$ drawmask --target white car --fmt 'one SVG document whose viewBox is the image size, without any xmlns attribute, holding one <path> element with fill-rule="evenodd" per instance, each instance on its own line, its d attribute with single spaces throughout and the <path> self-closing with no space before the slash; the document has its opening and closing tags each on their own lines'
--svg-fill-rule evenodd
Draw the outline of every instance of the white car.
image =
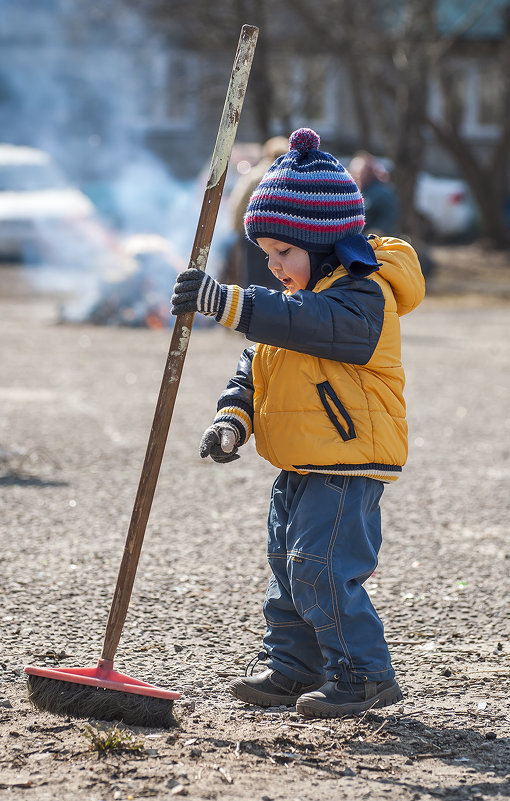
<svg viewBox="0 0 510 801">
<path fill-rule="evenodd" d="M 61 229 L 70 224 L 74 226 L 94 217 L 94 205 L 80 190 L 69 186 L 47 153 L 37 149 L 0 143 L 0 258 L 11 258 L 29 260 L 44 258 L 47 242 L 53 238 L 61 235 Z"/>
<path fill-rule="evenodd" d="M 466 181 L 459 178 L 437 176 L 425 171 L 419 171 L 416 176 L 414 200 L 414 208 L 421 221 L 421 236 L 424 241 L 442 241 L 475 240 L 479 229 L 479 217 Z M 390 181 L 395 169 L 394 163 L 390 158 L 373 156 L 372 158 L 383 178 Z M 351 169 L 351 157 L 345 157 L 341 162 Z"/>
<path fill-rule="evenodd" d="M 420 216 L 423 224 L 422 238 L 426 240 L 452 241 L 467 239 L 475 239 L 478 231 L 478 215 L 467 184 L 463 179 L 437 176 L 425 171 L 418 171 L 416 179 L 414 202 L 415 210 Z M 381 157 L 380 162 L 391 176 L 394 168 L 393 161 Z"/>
<path fill-rule="evenodd" d="M 134 262 L 115 235 L 101 220 L 94 205 L 82 191 L 70 185 L 47 153 L 35 148 L 0 143 L 0 259 L 44 264 L 61 273 L 78 272 L 113 278 L 121 274 L 127 274 L 135 268 Z"/>
<path fill-rule="evenodd" d="M 454 178 L 438 177 L 426 172 L 420 172 L 417 176 L 415 196 L 415 209 L 422 217 L 426 229 L 423 233 L 426 239 L 427 235 L 443 240 L 451 240 L 459 238 L 475 238 L 477 229 L 477 214 L 466 184 L 463 180 Z"/>
</svg>

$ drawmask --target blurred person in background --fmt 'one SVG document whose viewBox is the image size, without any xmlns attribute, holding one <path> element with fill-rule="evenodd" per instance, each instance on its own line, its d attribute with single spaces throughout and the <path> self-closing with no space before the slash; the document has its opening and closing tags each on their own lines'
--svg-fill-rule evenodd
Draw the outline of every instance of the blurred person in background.
<svg viewBox="0 0 510 801">
<path fill-rule="evenodd" d="M 382 162 L 369 152 L 361 150 L 356 152 L 348 167 L 349 171 L 362 193 L 365 206 L 365 226 L 364 231 L 367 235 L 374 234 L 380 236 L 395 234 L 411 242 L 410 237 L 401 231 L 400 206 L 397 193 L 391 181 L 390 174 Z M 413 237 L 412 243 L 418 254 L 422 271 L 425 278 L 429 278 L 434 270 L 435 265 L 429 249 L 422 239 Z"/>
<path fill-rule="evenodd" d="M 362 193 L 365 206 L 365 230 L 367 234 L 387 235 L 400 229 L 400 211 L 398 198 L 395 190 L 390 181 L 389 173 L 381 162 L 374 156 L 366 151 L 358 151 L 354 156 L 348 167 L 349 171 Z"/>
<path fill-rule="evenodd" d="M 234 244 L 230 252 L 224 278 L 236 283 L 245 288 L 251 285 L 257 285 L 281 291 L 281 284 L 267 268 L 267 260 L 264 253 L 255 245 L 247 239 L 244 226 L 244 217 L 251 195 L 260 182 L 262 178 L 277 157 L 287 152 L 288 148 L 288 138 L 281 136 L 276 136 L 267 140 L 263 146 L 261 160 L 246 174 L 241 176 L 233 189 L 229 199 L 232 215 L 232 223 L 235 233 Z"/>
</svg>

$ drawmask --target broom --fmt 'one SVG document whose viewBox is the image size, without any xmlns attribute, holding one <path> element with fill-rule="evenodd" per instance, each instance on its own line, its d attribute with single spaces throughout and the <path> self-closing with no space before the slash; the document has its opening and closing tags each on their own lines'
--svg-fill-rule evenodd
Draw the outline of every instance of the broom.
<svg viewBox="0 0 510 801">
<path fill-rule="evenodd" d="M 125 545 L 106 628 L 101 656 L 94 667 L 72 668 L 45 668 L 26 666 L 29 699 L 35 707 L 66 716 L 92 718 L 102 720 L 120 720 L 129 725 L 168 728 L 176 724 L 173 714 L 173 702 L 180 697 L 179 693 L 146 683 L 114 670 L 113 662 L 126 617 L 142 545 L 154 495 L 194 317 L 193 313 L 179 315 L 176 319 Z M 258 34 L 258 27 L 243 25 L 241 32 L 210 167 L 208 179 L 189 263 L 190 268 L 205 269 L 232 149 L 245 94 Z"/>
</svg>

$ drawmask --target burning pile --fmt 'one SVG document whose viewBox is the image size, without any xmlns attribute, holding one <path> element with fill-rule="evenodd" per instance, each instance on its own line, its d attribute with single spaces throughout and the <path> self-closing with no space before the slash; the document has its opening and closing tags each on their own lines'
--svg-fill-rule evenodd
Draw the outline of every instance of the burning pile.
<svg viewBox="0 0 510 801">
<path fill-rule="evenodd" d="M 130 268 L 121 270 L 115 275 L 98 281 L 93 292 L 85 302 L 85 309 L 83 302 L 68 305 L 61 310 L 61 322 L 79 321 L 101 325 L 143 327 L 155 329 L 169 327 L 172 323 L 169 310 L 169 300 L 176 275 L 187 266 L 177 253 L 170 241 L 154 234 L 141 234 L 128 237 L 124 243 L 129 260 Z"/>
<path fill-rule="evenodd" d="M 170 324 L 169 299 L 176 276 L 186 266 L 169 241 L 155 234 L 132 235 L 126 242 L 126 249 L 133 259 L 135 267 L 132 273 L 118 280 L 102 283 L 98 300 L 91 307 L 87 316 L 88 321 L 100 325 L 124 325 L 134 327 L 165 328 Z"/>
</svg>

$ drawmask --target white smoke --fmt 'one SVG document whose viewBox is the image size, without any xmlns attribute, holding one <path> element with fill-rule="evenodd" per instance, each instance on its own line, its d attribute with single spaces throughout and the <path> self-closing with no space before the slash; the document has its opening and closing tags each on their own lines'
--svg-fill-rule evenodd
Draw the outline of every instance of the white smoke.
<svg viewBox="0 0 510 801">
<path fill-rule="evenodd" d="M 134 268 L 131 255 L 116 262 L 117 242 L 130 233 L 152 233 L 170 240 L 176 253 L 186 264 L 192 244 L 201 203 L 201 180 L 177 180 L 170 167 L 162 162 L 146 145 L 148 110 L 150 98 L 150 67 L 166 46 L 149 28 L 139 11 L 117 4 L 79 4 L 66 0 L 3 0 L 0 42 L 3 58 L 0 64 L 0 107 L 4 111 L 1 140 L 39 148 L 48 152 L 73 184 L 81 187 L 94 203 L 103 222 L 80 221 L 73 225 L 47 224 L 42 216 L 36 223 L 45 245 L 45 269 L 29 271 L 41 283 L 46 282 L 50 290 L 72 283 L 77 295 L 89 306 L 117 270 L 120 279 Z M 221 241 L 228 227 L 220 215 L 208 270 L 217 273 L 222 257 Z M 115 230 L 101 255 L 100 229 L 106 224 Z"/>
</svg>

